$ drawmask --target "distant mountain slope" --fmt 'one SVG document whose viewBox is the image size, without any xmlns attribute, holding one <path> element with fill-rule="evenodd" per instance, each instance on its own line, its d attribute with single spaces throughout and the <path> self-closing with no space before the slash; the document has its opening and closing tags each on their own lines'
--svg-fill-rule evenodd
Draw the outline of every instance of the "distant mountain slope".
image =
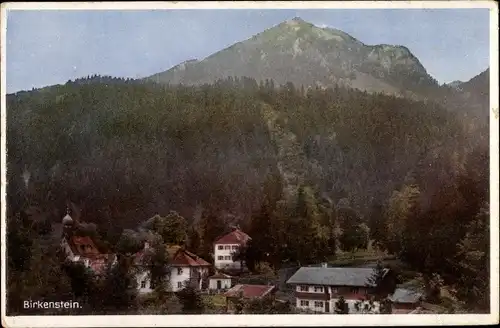
<svg viewBox="0 0 500 328">
<path fill-rule="evenodd" d="M 452 99 L 451 105 L 448 107 L 474 115 L 484 118 L 487 118 L 489 111 L 489 68 L 467 81 L 461 83 L 456 87 L 452 89 L 452 96 L 447 98 Z"/>
<path fill-rule="evenodd" d="M 469 93 L 474 97 L 485 97 L 485 96 L 489 97 L 489 68 L 484 71 L 468 81 L 461 84 L 460 87 L 464 92 Z"/>
<path fill-rule="evenodd" d="M 446 84 L 448 86 L 455 89 L 459 90 L 461 89 L 461 85 L 465 82 L 462 81 L 456 80 Z"/>
<path fill-rule="evenodd" d="M 332 87 L 336 84 L 352 87 L 371 92 L 383 92 L 399 94 L 418 89 L 423 86 L 437 86 L 436 82 L 426 71 L 422 64 L 406 47 L 386 45 L 366 45 L 342 31 L 330 28 L 320 28 L 299 18 L 294 18 L 262 32 L 245 41 L 239 42 L 200 61 L 192 60 L 145 79 L 161 83 L 194 85 L 208 83 L 231 76 L 246 76 L 260 81 L 272 79 L 279 84 L 291 82 L 297 85 L 311 86 L 316 85 Z"/>
</svg>

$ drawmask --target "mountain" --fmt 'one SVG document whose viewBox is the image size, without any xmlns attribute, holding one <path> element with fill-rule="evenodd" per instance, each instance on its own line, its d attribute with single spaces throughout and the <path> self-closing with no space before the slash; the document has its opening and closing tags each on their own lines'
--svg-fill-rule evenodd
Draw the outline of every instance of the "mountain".
<svg viewBox="0 0 500 328">
<path fill-rule="evenodd" d="M 473 97 L 489 97 L 489 68 L 479 74 L 468 81 L 461 84 L 460 87 L 463 91 Z"/>
<path fill-rule="evenodd" d="M 479 118 L 483 123 L 483 125 L 488 123 L 489 111 L 489 68 L 467 81 L 461 83 L 457 86 L 453 87 L 449 84 L 448 86 L 451 87 L 451 93 L 447 95 L 443 92 L 444 88 L 441 88 L 441 98 L 448 102 L 445 107 L 451 108 L 456 111 L 464 113 L 466 116 Z"/>
<path fill-rule="evenodd" d="M 455 89 L 460 90 L 460 86 L 465 82 L 462 81 L 456 80 L 446 84 L 448 86 Z"/>
<path fill-rule="evenodd" d="M 145 78 L 160 83 L 194 85 L 209 83 L 228 77 L 249 77 L 261 81 L 271 79 L 280 84 L 291 82 L 296 85 L 332 87 L 337 84 L 371 92 L 384 92 L 394 94 L 401 94 L 418 91 L 421 87 L 437 86 L 436 82 L 429 74 L 417 58 L 405 46 L 381 45 L 366 45 L 344 32 L 331 28 L 321 28 L 296 17 L 264 31 L 244 41 L 239 42 L 200 61 L 195 60 L 187 61 L 168 70 Z"/>
</svg>

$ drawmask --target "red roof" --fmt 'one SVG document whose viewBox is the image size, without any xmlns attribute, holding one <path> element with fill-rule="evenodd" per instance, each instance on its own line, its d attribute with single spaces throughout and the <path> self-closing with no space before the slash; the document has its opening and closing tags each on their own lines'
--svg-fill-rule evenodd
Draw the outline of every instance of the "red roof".
<svg viewBox="0 0 500 328">
<path fill-rule="evenodd" d="M 211 266 L 211 264 L 195 254 L 188 251 L 184 249 L 180 246 L 174 245 L 174 246 L 170 245 L 166 247 L 169 258 L 170 265 L 175 266 Z M 135 254 L 134 258 L 134 262 L 136 265 L 140 265 L 144 264 L 147 252 L 145 248 Z M 152 249 L 151 247 L 147 249 Z"/>
<path fill-rule="evenodd" d="M 250 236 L 238 229 L 236 229 L 231 232 L 223 236 L 218 238 L 215 242 L 215 244 L 246 244 L 251 238 Z"/>
<path fill-rule="evenodd" d="M 222 273 L 218 272 L 208 278 L 211 279 L 232 279 L 232 276 Z"/>
<path fill-rule="evenodd" d="M 72 250 L 75 255 L 79 255 L 81 256 L 90 258 L 95 257 L 101 254 L 90 237 L 86 236 L 73 236 L 69 239 L 68 243 Z"/>
<path fill-rule="evenodd" d="M 238 284 L 226 292 L 223 296 L 230 297 L 238 297 L 240 294 L 244 298 L 259 298 L 264 296 L 271 292 L 274 288 L 274 286 L 264 285 L 254 285 Z"/>
<path fill-rule="evenodd" d="M 212 265 L 195 254 L 183 249 L 179 249 L 173 257 L 173 258 L 170 263 L 173 266 L 209 266 Z"/>
</svg>

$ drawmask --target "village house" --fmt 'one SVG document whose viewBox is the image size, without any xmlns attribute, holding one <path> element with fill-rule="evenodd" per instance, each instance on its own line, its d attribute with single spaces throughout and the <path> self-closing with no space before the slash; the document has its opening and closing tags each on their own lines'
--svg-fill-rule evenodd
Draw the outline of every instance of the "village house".
<svg viewBox="0 0 500 328">
<path fill-rule="evenodd" d="M 168 266 L 169 272 L 170 292 L 176 292 L 189 285 L 199 290 L 204 289 L 204 283 L 206 282 L 211 264 L 180 246 L 176 245 L 165 246 L 169 257 Z M 151 279 L 150 273 L 146 261 L 148 252 L 154 251 L 146 241 L 144 249 L 135 254 L 134 264 L 136 268 L 136 278 L 138 291 L 142 294 L 152 292 L 155 287 Z"/>
<path fill-rule="evenodd" d="M 392 313 L 397 314 L 403 314 L 410 313 L 418 309 L 422 304 L 423 297 L 423 293 L 409 289 L 403 288 L 397 288 L 393 294 L 389 296 L 389 299 L 392 303 Z"/>
<path fill-rule="evenodd" d="M 339 298 L 343 296 L 349 308 L 349 313 L 357 313 L 355 304 L 360 301 L 367 300 L 375 294 L 375 287 L 377 287 L 376 291 L 379 296 L 387 296 L 392 287 L 391 276 L 387 274 L 389 270 L 385 270 L 384 278 L 380 286 L 375 286 L 369 283 L 369 279 L 373 274 L 373 268 L 329 268 L 325 265 L 321 267 L 301 267 L 286 283 L 295 286 L 295 302 L 298 309 L 320 313 L 334 313 L 335 305 Z M 374 301 L 374 312 L 378 312 L 380 306 L 379 302 Z"/>
<path fill-rule="evenodd" d="M 214 243 L 214 264 L 217 269 L 223 269 L 230 270 L 241 269 L 241 261 L 233 261 L 233 255 L 239 251 L 241 247 L 246 245 L 251 238 L 247 234 L 236 228 L 229 233 L 225 235 L 218 238 Z"/>
<path fill-rule="evenodd" d="M 212 291 L 218 291 L 230 289 L 232 287 L 233 277 L 229 275 L 223 273 L 217 272 L 217 273 L 209 277 L 209 289 Z"/>
<path fill-rule="evenodd" d="M 78 236 L 74 235 L 75 222 L 69 214 L 68 212 L 62 221 L 63 227 L 63 233 L 61 241 L 61 247 L 68 261 L 82 263 L 85 267 L 90 269 L 95 274 L 100 275 L 105 272 L 109 265 L 114 265 L 118 262 L 115 254 L 102 254 L 98 249 L 91 238 L 87 236 Z"/>
<path fill-rule="evenodd" d="M 236 300 L 241 297 L 246 300 L 259 299 L 268 296 L 274 296 L 276 291 L 275 286 L 271 285 L 258 285 L 242 284 L 238 284 L 233 287 L 223 294 L 226 300 L 226 311 L 230 313 L 234 312 Z"/>
</svg>

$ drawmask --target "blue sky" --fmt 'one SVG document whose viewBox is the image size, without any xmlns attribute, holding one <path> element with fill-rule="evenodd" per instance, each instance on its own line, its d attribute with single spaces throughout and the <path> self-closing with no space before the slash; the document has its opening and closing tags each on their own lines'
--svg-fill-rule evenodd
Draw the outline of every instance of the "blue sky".
<svg viewBox="0 0 500 328">
<path fill-rule="evenodd" d="M 342 30 L 366 44 L 393 44 L 406 46 L 418 57 L 429 73 L 441 83 L 469 79 L 489 66 L 489 9 L 309 9 L 293 10 L 224 9 L 216 10 L 73 11 L 61 10 L 30 11 L 10 10 L 7 14 L 7 93 L 61 83 L 80 77 L 95 74 L 134 78 L 147 76 L 167 69 L 187 59 L 201 59 L 236 42 L 244 40 L 265 29 L 296 16 L 317 25 L 325 25 Z"/>
</svg>

